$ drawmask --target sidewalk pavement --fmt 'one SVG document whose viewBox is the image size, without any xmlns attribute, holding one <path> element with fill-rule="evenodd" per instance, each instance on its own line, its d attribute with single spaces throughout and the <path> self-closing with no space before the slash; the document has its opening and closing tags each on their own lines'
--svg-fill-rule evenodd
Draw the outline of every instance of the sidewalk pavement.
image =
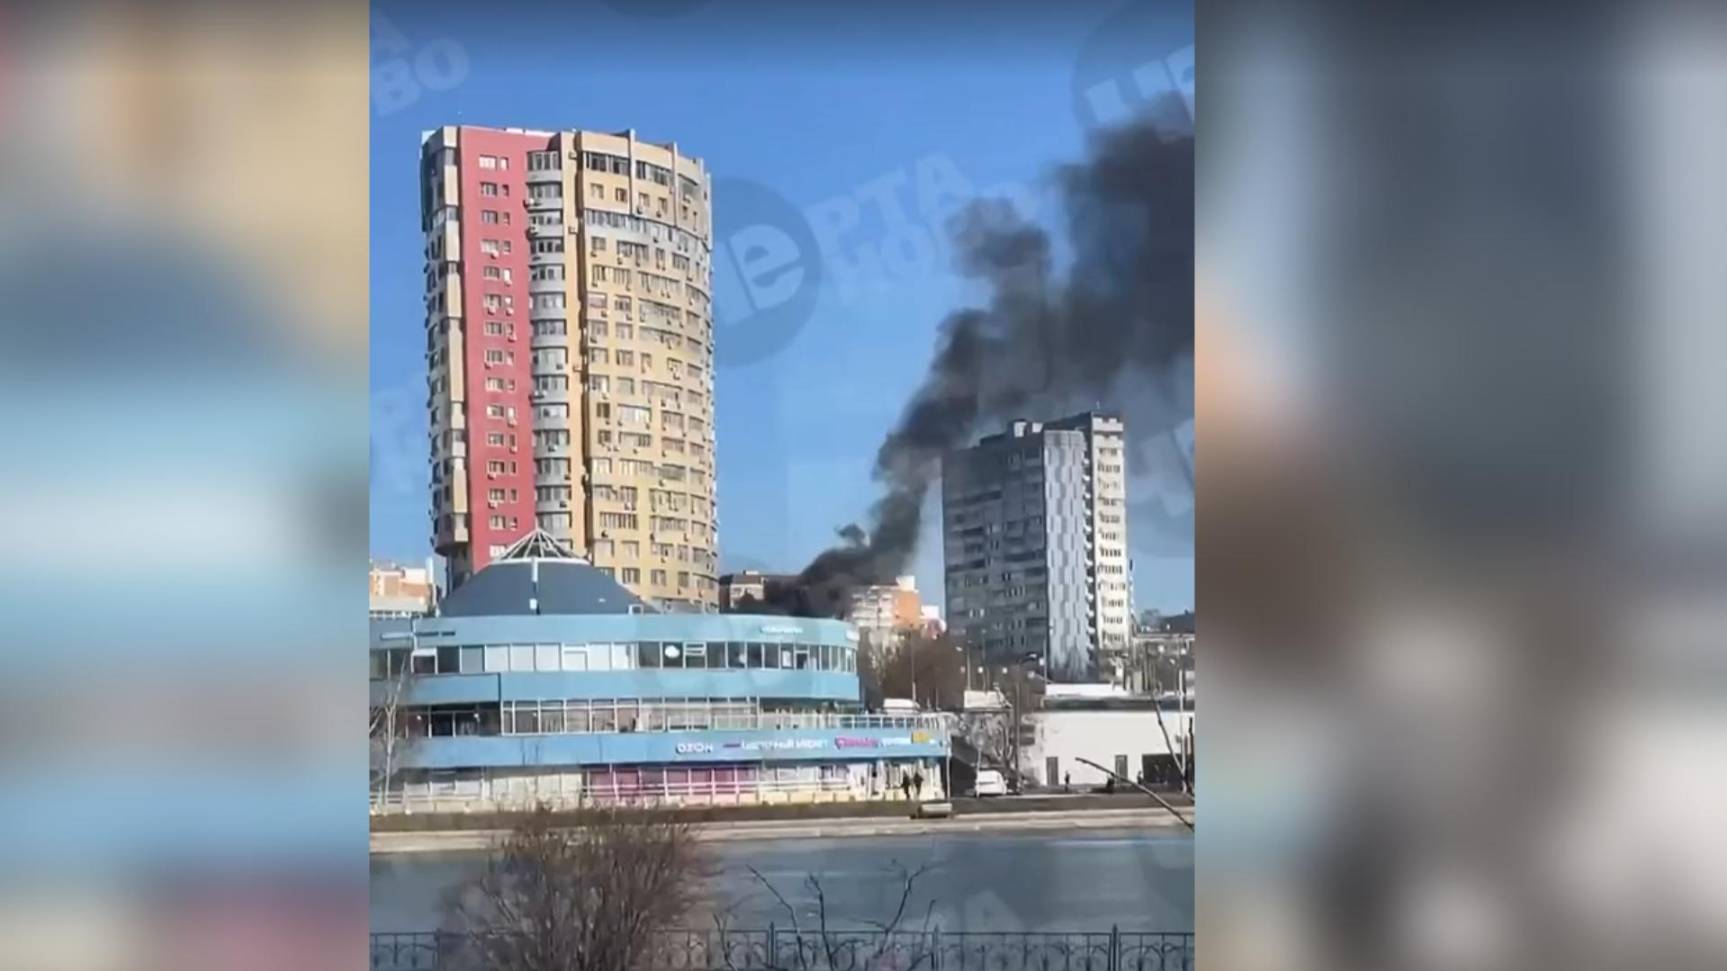
<svg viewBox="0 0 1727 971">
<path fill-rule="evenodd" d="M 1173 835 L 1187 835 L 1187 829 L 1169 813 L 1157 807 L 1070 811 L 997 812 L 940 819 L 920 819 L 874 816 L 791 820 L 743 820 L 695 824 L 699 837 L 705 840 L 823 839 L 953 832 L 998 832 L 1097 829 L 1153 829 Z M 505 832 L 500 830 L 372 832 L 370 850 L 376 854 L 473 851 L 489 849 Z M 1183 810 L 1191 816 L 1193 809 Z"/>
</svg>

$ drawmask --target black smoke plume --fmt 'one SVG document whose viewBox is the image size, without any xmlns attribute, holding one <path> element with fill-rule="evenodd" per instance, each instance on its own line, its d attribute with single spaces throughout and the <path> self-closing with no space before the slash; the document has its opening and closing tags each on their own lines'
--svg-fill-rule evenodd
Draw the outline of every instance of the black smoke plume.
<svg viewBox="0 0 1727 971">
<path fill-rule="evenodd" d="M 925 496 L 939 478 L 942 456 L 1016 417 L 1046 420 L 1097 406 L 1121 414 L 1135 442 L 1168 432 L 1192 414 L 1190 383 L 1194 335 L 1194 143 L 1190 134 L 1172 136 L 1142 122 L 1096 136 L 1086 161 L 1057 171 L 1073 262 L 1065 276 L 1056 272 L 1051 238 L 1000 200 L 975 201 L 948 225 L 959 271 L 984 282 L 992 295 L 986 306 L 955 311 L 940 325 L 940 341 L 927 376 L 878 450 L 873 476 L 885 490 L 869 511 L 867 530 L 851 524 L 840 532 L 842 542 L 817 556 L 794 582 L 769 591 L 768 606 L 777 611 L 810 616 L 840 616 L 855 585 L 885 583 L 905 572 L 917 545 Z"/>
</svg>

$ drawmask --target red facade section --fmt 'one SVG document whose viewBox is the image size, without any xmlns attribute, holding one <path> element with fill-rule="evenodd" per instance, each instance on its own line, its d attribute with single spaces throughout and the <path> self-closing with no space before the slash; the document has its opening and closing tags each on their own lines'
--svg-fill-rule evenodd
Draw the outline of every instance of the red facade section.
<svg viewBox="0 0 1727 971">
<path fill-rule="evenodd" d="M 463 273 L 464 363 L 468 380 L 466 406 L 471 567 L 475 572 L 489 564 L 493 546 L 507 546 L 535 528 L 535 506 L 531 393 L 531 327 L 529 323 L 527 215 L 524 207 L 527 152 L 545 149 L 551 140 L 544 136 L 462 127 L 456 140 L 460 186 L 461 256 Z"/>
</svg>

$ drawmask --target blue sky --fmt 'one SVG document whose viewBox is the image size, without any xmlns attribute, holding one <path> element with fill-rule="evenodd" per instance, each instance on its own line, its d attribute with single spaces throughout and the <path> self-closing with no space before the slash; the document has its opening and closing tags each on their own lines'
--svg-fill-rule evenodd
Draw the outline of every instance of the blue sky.
<svg viewBox="0 0 1727 971">
<path fill-rule="evenodd" d="M 747 293 L 716 252 L 716 305 L 738 308 L 717 324 L 716 415 L 722 569 L 796 570 L 832 540 L 834 529 L 861 516 L 875 496 L 868 474 L 875 449 L 924 373 L 942 316 L 978 296 L 948 270 L 939 250 L 941 219 L 957 195 L 1010 193 L 1050 217 L 1045 177 L 1052 166 L 1083 155 L 1086 118 L 1075 106 L 1076 77 L 1119 4 L 1078 2 L 1053 12 L 970 16 L 889 4 L 843 21 L 825 4 L 750 7 L 648 0 L 651 8 L 694 8 L 664 17 L 631 16 L 592 2 L 548 9 L 491 5 L 382 4 L 374 7 L 371 216 L 373 453 L 370 544 L 374 556 L 417 561 L 427 555 L 422 283 L 416 168 L 420 132 L 444 124 L 612 130 L 631 129 L 705 159 L 715 178 L 717 226 L 813 215 L 825 258 L 807 271 L 813 307 L 796 302 L 776 316 L 749 312 L 776 297 Z M 1194 603 L 1190 542 L 1142 544 L 1134 539 L 1136 601 L 1142 608 L 1185 609 Z M 939 544 L 925 543 L 915 569 L 926 599 L 941 602 Z"/>
</svg>

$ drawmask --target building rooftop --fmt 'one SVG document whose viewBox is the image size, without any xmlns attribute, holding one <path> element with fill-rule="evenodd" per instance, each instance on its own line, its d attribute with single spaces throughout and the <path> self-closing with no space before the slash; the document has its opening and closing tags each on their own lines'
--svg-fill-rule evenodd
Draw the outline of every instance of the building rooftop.
<svg viewBox="0 0 1727 971">
<path fill-rule="evenodd" d="M 454 590 L 444 600 L 439 614 L 452 617 L 478 616 L 658 613 L 606 573 L 576 556 L 546 532 L 536 529 Z"/>
</svg>

